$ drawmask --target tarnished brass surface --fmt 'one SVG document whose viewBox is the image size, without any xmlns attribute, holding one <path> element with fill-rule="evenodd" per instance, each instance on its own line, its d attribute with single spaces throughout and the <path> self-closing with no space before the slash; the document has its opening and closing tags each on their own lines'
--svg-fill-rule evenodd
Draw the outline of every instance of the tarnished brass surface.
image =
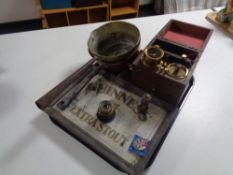
<svg viewBox="0 0 233 175">
<path fill-rule="evenodd" d="M 178 63 L 172 63 L 168 64 L 168 65 L 165 70 L 166 70 L 166 73 L 170 76 L 176 79 L 182 79 L 186 78 L 189 72 L 189 70 L 185 65 Z"/>
<path fill-rule="evenodd" d="M 163 49 L 158 45 L 155 45 L 145 48 L 143 56 L 141 57 L 141 61 L 142 65 L 153 69 L 159 71 L 160 73 L 164 73 L 171 77 L 175 79 L 185 79 L 188 75 L 189 71 L 188 67 L 178 61 L 174 61 L 169 59 L 170 57 L 165 55 L 165 53 Z M 179 56 L 179 58 L 181 61 L 189 63 L 189 59 L 187 54 L 184 53 Z"/>
<path fill-rule="evenodd" d="M 144 54 L 142 58 L 141 59 L 141 63 L 145 66 L 152 67 L 150 68 L 155 68 L 160 62 L 164 55 L 164 51 L 157 45 L 155 45 L 153 46 L 148 47 L 144 50 Z"/>
<path fill-rule="evenodd" d="M 104 122 L 108 122 L 112 120 L 113 118 L 114 120 L 115 115 L 116 111 L 115 113 L 115 108 L 113 103 L 111 101 L 105 100 L 103 102 L 102 100 L 99 104 L 98 110 L 97 113 L 97 117 L 100 121 Z"/>
<path fill-rule="evenodd" d="M 88 40 L 88 48 L 90 53 L 93 57 L 98 59 L 106 63 L 113 63 L 120 62 L 128 58 L 136 49 L 137 51 L 141 41 L 139 29 L 135 25 L 125 22 L 119 21 L 117 22 L 113 22 L 105 24 L 98 28 L 93 31 L 92 32 Z"/>
</svg>

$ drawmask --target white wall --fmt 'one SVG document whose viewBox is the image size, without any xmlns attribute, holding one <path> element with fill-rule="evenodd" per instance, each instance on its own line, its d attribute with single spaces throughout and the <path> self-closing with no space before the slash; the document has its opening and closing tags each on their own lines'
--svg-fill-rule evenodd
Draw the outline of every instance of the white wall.
<svg viewBox="0 0 233 175">
<path fill-rule="evenodd" d="M 0 23 L 5 22 L 17 21 L 22 20 L 30 19 L 39 17 L 39 13 L 38 9 L 35 4 L 35 0 L 0 0 Z"/>
<path fill-rule="evenodd" d="M 140 0 L 140 5 L 142 5 L 149 4 L 153 2 L 153 0 Z"/>
<path fill-rule="evenodd" d="M 23 20 L 31 19 L 35 18 L 39 18 L 39 10 L 37 6 L 35 4 L 35 0 L 0 0 L 0 23 L 16 21 Z M 142 5 L 150 3 L 153 0 L 140 0 L 140 4 Z"/>
</svg>

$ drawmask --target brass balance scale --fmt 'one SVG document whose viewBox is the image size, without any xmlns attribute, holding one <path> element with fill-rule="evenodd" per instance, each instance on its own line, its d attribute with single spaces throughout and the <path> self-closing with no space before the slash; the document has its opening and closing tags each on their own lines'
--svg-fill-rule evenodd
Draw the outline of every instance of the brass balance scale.
<svg viewBox="0 0 233 175">
<path fill-rule="evenodd" d="M 134 25 L 124 22 L 120 22 L 108 23 L 93 31 L 88 41 L 88 45 L 89 51 L 93 57 L 92 59 L 36 102 L 37 106 L 48 114 L 53 122 L 76 138 L 115 167 L 131 175 L 137 175 L 150 166 L 153 161 L 177 116 L 186 97 L 193 85 L 193 79 L 192 75 L 201 54 L 212 32 L 211 30 L 174 20 L 171 20 L 161 31 L 148 45 L 143 51 L 139 52 L 140 36 L 139 30 Z M 181 35 L 183 39 L 188 35 L 189 39 L 193 37 L 191 45 L 196 41 L 198 32 L 185 33 L 190 30 L 184 31 L 176 30 L 177 26 L 190 28 L 206 31 L 199 48 L 194 48 L 165 39 L 165 36 L 170 36 L 169 32 L 176 35 Z M 107 41 L 103 39 L 107 37 Z"/>
</svg>

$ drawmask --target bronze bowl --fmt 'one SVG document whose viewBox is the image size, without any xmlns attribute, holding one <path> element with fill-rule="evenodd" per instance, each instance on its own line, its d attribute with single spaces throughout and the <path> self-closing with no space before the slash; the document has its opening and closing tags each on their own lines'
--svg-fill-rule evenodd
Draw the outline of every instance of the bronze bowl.
<svg viewBox="0 0 233 175">
<path fill-rule="evenodd" d="M 140 33 L 137 27 L 134 25 L 126 22 L 118 21 L 119 22 L 114 22 L 108 23 L 98 28 L 93 31 L 92 32 L 88 40 L 88 45 L 89 53 L 95 58 L 102 62 L 107 64 L 118 63 L 124 61 L 129 58 L 137 52 L 140 44 L 141 39 L 140 37 Z"/>
</svg>

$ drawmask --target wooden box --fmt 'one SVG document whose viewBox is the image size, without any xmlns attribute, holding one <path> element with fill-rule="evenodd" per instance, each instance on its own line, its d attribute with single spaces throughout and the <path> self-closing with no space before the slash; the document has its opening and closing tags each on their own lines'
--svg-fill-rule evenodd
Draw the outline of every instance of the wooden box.
<svg viewBox="0 0 233 175">
<path fill-rule="evenodd" d="M 131 77 L 133 84 L 141 88 L 143 88 L 148 92 L 164 100 L 173 105 L 180 105 L 187 89 L 190 85 L 190 81 L 192 77 L 197 64 L 206 46 L 213 31 L 209 29 L 191 24 L 179 21 L 174 20 L 170 20 L 162 29 L 152 40 L 147 47 L 153 46 L 155 45 L 161 48 L 164 52 L 163 61 L 167 63 L 167 64 L 175 62 L 184 65 L 188 68 L 188 72 L 187 77 L 181 79 L 177 79 L 166 74 L 166 71 L 163 71 L 147 67 L 141 64 L 141 60 L 144 54 L 142 51 L 131 65 Z M 182 55 L 188 56 L 187 60 L 182 59 Z"/>
</svg>

